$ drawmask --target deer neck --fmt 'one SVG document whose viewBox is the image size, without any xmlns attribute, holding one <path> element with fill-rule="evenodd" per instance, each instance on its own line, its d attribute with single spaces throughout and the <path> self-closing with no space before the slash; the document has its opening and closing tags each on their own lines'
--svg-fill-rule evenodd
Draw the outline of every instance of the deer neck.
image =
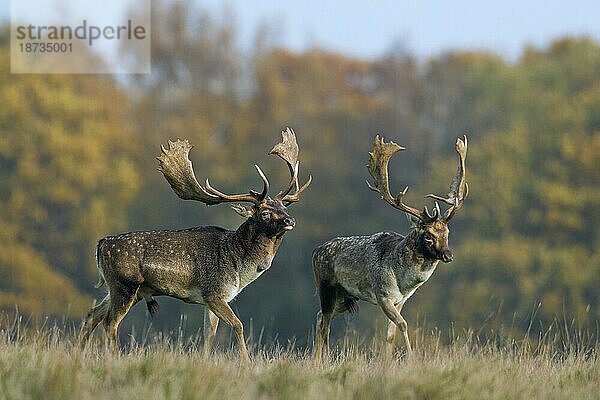
<svg viewBox="0 0 600 400">
<path fill-rule="evenodd" d="M 440 260 L 428 258 L 423 254 L 421 240 L 421 234 L 417 229 L 413 229 L 406 237 L 403 242 L 400 249 L 401 255 L 408 265 L 411 265 L 416 267 L 422 271 L 425 271 L 436 267 Z"/>
<path fill-rule="evenodd" d="M 252 219 L 247 219 L 235 232 L 230 243 L 236 250 L 235 252 L 238 256 L 237 264 L 240 271 L 244 270 L 251 275 L 253 272 L 260 273 L 269 268 L 282 239 L 283 234 L 273 237 L 268 237 L 265 233 L 260 231 Z"/>
</svg>

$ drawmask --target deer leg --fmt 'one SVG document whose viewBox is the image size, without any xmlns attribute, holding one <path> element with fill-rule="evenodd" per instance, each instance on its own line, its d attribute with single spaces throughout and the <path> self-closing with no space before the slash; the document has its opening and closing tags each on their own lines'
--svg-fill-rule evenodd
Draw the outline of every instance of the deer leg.
<svg viewBox="0 0 600 400">
<path fill-rule="evenodd" d="M 317 319 L 315 339 L 315 360 L 320 363 L 324 351 L 327 355 L 329 353 L 330 341 L 330 325 L 333 315 L 332 313 L 327 314 L 323 314 L 321 310 L 317 314 Z"/>
<path fill-rule="evenodd" d="M 318 310 L 316 317 L 315 334 L 315 342 L 314 355 L 317 361 L 320 361 L 323 345 L 323 339 L 321 334 L 322 324 L 323 323 L 322 318 L 322 310 Z"/>
<path fill-rule="evenodd" d="M 388 356 L 392 356 L 395 345 L 395 341 L 397 329 L 397 325 L 391 320 L 389 320 L 388 323 L 386 339 L 386 352 Z M 402 309 L 403 304 L 399 304 L 395 306 L 399 314 Z M 405 337 L 405 343 L 408 336 L 407 333 Z"/>
<path fill-rule="evenodd" d="M 389 357 L 390 356 L 394 353 L 393 352 L 395 341 L 397 328 L 395 323 L 390 320 L 389 319 L 388 324 L 386 338 L 386 353 Z"/>
<path fill-rule="evenodd" d="M 104 322 L 104 326 L 107 336 L 109 346 L 115 351 L 119 351 L 118 334 L 118 329 L 119 325 L 132 306 L 139 300 L 137 295 L 138 287 L 134 289 L 128 287 L 124 285 L 119 285 L 110 289 L 110 306 Z"/>
<path fill-rule="evenodd" d="M 406 348 L 408 353 L 412 353 L 412 348 L 409 339 L 407 328 L 407 324 L 405 320 L 401 315 L 399 311 L 391 300 L 387 298 L 378 298 L 378 302 L 383 311 L 386 315 L 396 326 L 402 333 L 404 338 Z M 389 334 L 389 328 L 388 331 Z M 395 331 L 394 334 L 395 337 Z"/>
<path fill-rule="evenodd" d="M 231 327 L 235 334 L 237 339 L 241 358 L 248 363 L 250 362 L 249 354 L 246 345 L 243 332 L 243 326 L 241 322 L 227 303 L 222 299 L 217 300 L 207 301 L 207 307 L 219 318 L 225 322 Z"/>
<path fill-rule="evenodd" d="M 336 308 L 336 302 L 337 294 L 335 286 L 330 285 L 325 282 L 321 282 L 319 286 L 319 293 L 321 305 L 321 309 L 317 314 L 317 320 L 315 336 L 315 359 L 320 362 L 323 351 L 329 352 L 330 324 Z"/>
<path fill-rule="evenodd" d="M 206 306 L 204 309 L 204 325 L 203 329 L 204 343 L 204 352 L 205 356 L 210 354 L 211 347 L 211 343 L 213 338 L 216 334 L 218 326 L 219 321 L 219 317 Z"/>
<path fill-rule="evenodd" d="M 90 309 L 83 322 L 80 333 L 79 348 L 83 350 L 91 334 L 99 323 L 105 318 L 108 312 L 109 307 L 110 303 L 110 297 L 108 294 L 100 303 L 94 306 Z"/>
</svg>

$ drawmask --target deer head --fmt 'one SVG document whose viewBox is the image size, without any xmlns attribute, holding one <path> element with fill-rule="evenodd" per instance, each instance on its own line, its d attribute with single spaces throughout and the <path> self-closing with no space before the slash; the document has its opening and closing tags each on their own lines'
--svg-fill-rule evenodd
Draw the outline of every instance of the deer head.
<svg viewBox="0 0 600 400">
<path fill-rule="evenodd" d="M 408 186 L 395 197 L 392 196 L 389 189 L 388 170 L 389 161 L 394 154 L 406 149 L 393 142 L 385 143 L 382 138 L 376 136 L 370 156 L 368 170 L 374 181 L 373 185 L 367 181 L 367 185 L 370 189 L 379 193 L 384 200 L 392 206 L 406 213 L 419 236 L 417 246 L 418 251 L 427 258 L 441 260 L 445 262 L 452 262 L 452 253 L 449 248 L 448 241 L 449 234 L 448 223 L 458 209 L 462 207 L 464 200 L 468 194 L 468 185 L 465 179 L 465 164 L 467 149 L 467 137 L 457 138 L 455 147 L 459 160 L 457 173 L 453 180 L 447 197 L 430 194 L 424 196 L 437 200 L 431 213 L 426 206 L 421 211 L 405 204 L 403 199 L 408 190 Z M 442 215 L 438 201 L 450 206 Z"/>
<path fill-rule="evenodd" d="M 192 147 L 187 140 L 169 141 L 168 148 L 161 147 L 162 154 L 157 158 L 159 162 L 159 168 L 175 193 L 182 199 L 200 201 L 210 206 L 226 202 L 236 203 L 231 206 L 239 215 L 250 219 L 255 223 L 259 230 L 271 237 L 292 229 L 295 225 L 295 220 L 287 213 L 287 208 L 290 204 L 299 201 L 301 193 L 310 185 L 312 179 L 311 175 L 301 188 L 298 184 L 298 172 L 299 168 L 298 153 L 299 152 L 295 134 L 292 129 L 288 128 L 282 132 L 282 142 L 273 147 L 269 154 L 274 154 L 282 158 L 288 166 L 291 176 L 290 182 L 287 188 L 276 195 L 274 199 L 268 196 L 269 186 L 269 181 L 258 165 L 254 165 L 263 183 L 263 188 L 260 193 L 252 190 L 245 194 L 228 195 L 214 188 L 206 178 L 204 187 L 198 183 L 189 158 L 189 153 Z M 249 207 L 238 203 L 250 203 Z"/>
</svg>

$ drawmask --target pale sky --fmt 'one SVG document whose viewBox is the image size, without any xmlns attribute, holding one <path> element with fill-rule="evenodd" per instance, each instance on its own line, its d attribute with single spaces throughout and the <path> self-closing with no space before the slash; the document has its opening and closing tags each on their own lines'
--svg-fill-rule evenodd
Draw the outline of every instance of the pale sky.
<svg viewBox="0 0 600 400">
<path fill-rule="evenodd" d="M 242 45 L 248 45 L 255 31 L 264 22 L 275 30 L 278 44 L 299 52 L 315 46 L 364 58 L 370 58 L 382 55 L 396 42 L 403 42 L 411 52 L 421 57 L 435 56 L 449 49 L 465 49 L 488 50 L 515 60 L 526 45 L 545 46 L 553 39 L 565 35 L 588 35 L 600 41 L 600 0 L 535 0 L 471 1 L 463 0 L 441 1 L 410 1 L 306 0 L 302 1 L 270 0 L 198 0 L 193 3 L 219 15 L 223 7 L 229 7 L 235 16 Z M 0 0 L 0 17 L 6 21 L 10 15 L 10 0 Z M 97 5 L 99 14 L 116 11 L 102 6 L 105 2 L 95 0 L 93 4 Z M 76 0 L 61 0 L 71 5 L 84 3 Z M 45 11 L 40 9 L 32 9 L 32 13 Z"/>
<path fill-rule="evenodd" d="M 376 57 L 387 51 L 394 42 L 403 41 L 414 54 L 427 57 L 438 54 L 449 49 L 472 49 L 489 50 L 513 59 L 517 57 L 526 45 L 544 46 L 553 39 L 563 35 L 589 35 L 600 41 L 600 0 L 510 0 L 394 1 L 390 0 L 368 1 L 347 0 L 341 1 L 312 0 L 296 1 L 269 0 L 255 1 L 233 0 L 226 1 L 206 0 L 198 3 L 217 9 L 228 3 L 239 20 L 241 32 L 246 36 L 255 29 L 261 21 L 280 24 L 281 43 L 295 50 L 301 50 L 317 45 L 329 49 L 362 57 Z"/>
</svg>

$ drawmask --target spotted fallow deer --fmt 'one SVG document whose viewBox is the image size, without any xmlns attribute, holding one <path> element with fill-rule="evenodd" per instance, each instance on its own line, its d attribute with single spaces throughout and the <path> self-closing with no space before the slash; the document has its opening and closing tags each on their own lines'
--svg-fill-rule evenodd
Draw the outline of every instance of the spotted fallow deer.
<svg viewBox="0 0 600 400">
<path fill-rule="evenodd" d="M 315 357 L 320 360 L 323 351 L 329 350 L 330 321 L 346 311 L 354 312 L 357 308 L 357 300 L 363 300 L 378 305 L 389 319 L 387 334 L 387 353 L 392 353 L 397 327 L 402 333 L 407 353 L 412 351 L 407 330 L 407 323 L 400 313 L 404 303 L 432 275 L 440 260 L 446 263 L 452 261 L 453 256 L 448 246 L 448 222 L 462 206 L 468 192 L 468 186 L 465 180 L 465 164 L 467 149 L 467 138 L 456 140 L 455 148 L 458 155 L 458 170 L 446 198 L 431 194 L 425 196 L 448 204 L 449 208 L 442 215 L 438 202 L 430 214 L 426 206 L 422 212 L 405 204 L 403 198 L 407 192 L 408 186 L 394 198 L 390 193 L 388 179 L 388 162 L 394 154 L 405 149 L 393 142 L 385 143 L 378 135 L 375 139 L 368 166 L 368 170 L 374 181 L 373 185 L 367 181 L 368 188 L 379 193 L 382 198 L 393 207 L 406 213 L 411 223 L 411 230 L 406 236 L 393 232 L 382 232 L 367 236 L 336 237 L 314 249 L 312 262 L 321 308 L 317 315 L 315 343 Z"/>
<path fill-rule="evenodd" d="M 272 198 L 268 196 L 269 182 L 259 167 L 254 165 L 263 183 L 263 190 L 259 193 L 251 190 L 246 194 L 228 195 L 214 188 L 206 179 L 204 187 L 198 183 L 188 156 L 192 146 L 186 141 L 169 142 L 168 149 L 161 146 L 162 154 L 158 159 L 160 170 L 176 194 L 182 199 L 199 201 L 208 205 L 233 202 L 232 208 L 247 220 L 234 231 L 214 226 L 203 226 L 180 230 L 130 232 L 102 238 L 97 245 L 96 257 L 100 280 L 97 286 L 106 285 L 109 292 L 100 303 L 91 308 L 83 322 L 80 342 L 82 348 L 96 326 L 103 321 L 109 344 L 118 349 L 118 326 L 133 305 L 144 298 L 151 315 L 158 311 L 158 304 L 153 296 L 165 295 L 180 299 L 188 303 L 205 304 L 204 333 L 205 349 L 209 349 L 211 338 L 215 335 L 219 319 L 227 323 L 235 333 L 242 359 L 249 360 L 241 322 L 228 304 L 249 284 L 260 276 L 270 267 L 285 233 L 295 227 L 295 221 L 288 213 L 287 206 L 300 200 L 300 196 L 311 183 L 312 177 L 300 188 L 298 182 L 298 148 L 294 132 L 289 128 L 281 133 L 283 140 L 269 152 L 284 159 L 290 169 L 291 179 L 287 188 Z M 246 207 L 238 203 L 250 203 Z"/>
</svg>

